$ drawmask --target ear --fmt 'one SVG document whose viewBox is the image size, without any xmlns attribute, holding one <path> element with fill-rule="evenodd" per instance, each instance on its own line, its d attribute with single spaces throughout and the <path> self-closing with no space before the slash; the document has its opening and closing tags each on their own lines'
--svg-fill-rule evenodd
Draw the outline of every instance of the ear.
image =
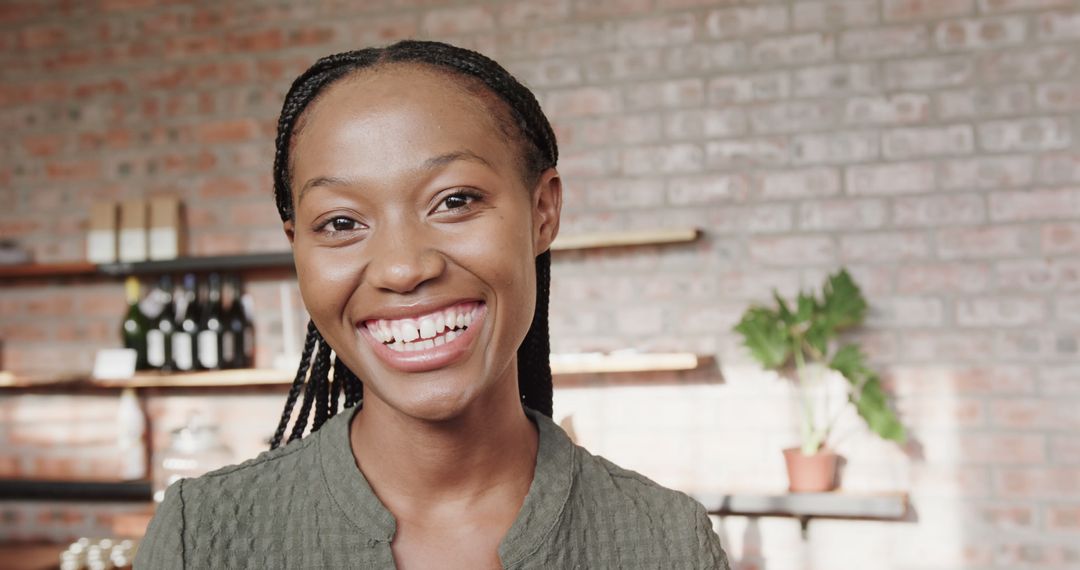
<svg viewBox="0 0 1080 570">
<path fill-rule="evenodd" d="M 295 231 L 294 220 L 288 220 L 283 223 L 283 229 L 290 244 L 290 247 L 294 245 Z"/>
<path fill-rule="evenodd" d="M 562 188 L 560 176 L 555 168 L 550 168 L 543 173 L 532 197 L 534 251 L 536 256 L 548 250 L 558 234 L 562 200 Z"/>
</svg>

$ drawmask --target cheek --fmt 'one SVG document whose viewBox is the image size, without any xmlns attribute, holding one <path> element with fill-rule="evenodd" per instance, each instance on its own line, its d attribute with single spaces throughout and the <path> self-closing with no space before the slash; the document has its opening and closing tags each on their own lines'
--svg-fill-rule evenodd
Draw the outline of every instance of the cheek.
<svg viewBox="0 0 1080 570">
<path fill-rule="evenodd" d="M 299 242 L 294 254 L 299 288 L 306 308 L 320 331 L 330 335 L 335 323 L 339 322 L 349 298 L 356 286 L 357 267 L 341 260 L 336 252 L 314 248 L 305 248 Z"/>
<path fill-rule="evenodd" d="M 485 228 L 474 228 L 473 239 L 462 239 L 454 246 L 451 255 L 457 258 L 462 266 L 482 279 L 496 296 L 498 317 L 501 322 L 504 333 L 513 336 L 517 342 L 524 338 L 532 319 L 535 306 L 535 261 L 532 255 L 531 228 L 528 220 L 520 216 L 493 217 L 485 221 Z M 475 236 L 484 236 L 480 240 Z"/>
</svg>

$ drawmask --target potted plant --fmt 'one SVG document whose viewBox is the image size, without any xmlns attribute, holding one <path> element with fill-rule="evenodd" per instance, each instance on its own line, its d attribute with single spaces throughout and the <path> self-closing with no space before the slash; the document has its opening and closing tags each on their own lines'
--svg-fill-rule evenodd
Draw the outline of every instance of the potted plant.
<svg viewBox="0 0 1080 570">
<path fill-rule="evenodd" d="M 840 333 L 862 323 L 868 308 L 860 290 L 845 269 L 827 277 L 820 298 L 812 292 L 800 292 L 791 306 L 774 290 L 775 307 L 752 306 L 745 311 L 734 330 L 739 333 L 753 357 L 764 367 L 790 377 L 793 363 L 799 391 L 801 415 L 801 446 L 784 450 L 791 492 L 829 491 L 835 488 L 837 456 L 826 446 L 835 423 L 846 404 L 829 417 L 814 412 L 810 392 L 817 374 L 831 370 L 843 375 L 848 399 L 872 431 L 884 439 L 902 443 L 906 440 L 906 433 L 890 406 L 877 374 L 867 365 L 864 354 L 856 343 L 839 343 Z"/>
</svg>

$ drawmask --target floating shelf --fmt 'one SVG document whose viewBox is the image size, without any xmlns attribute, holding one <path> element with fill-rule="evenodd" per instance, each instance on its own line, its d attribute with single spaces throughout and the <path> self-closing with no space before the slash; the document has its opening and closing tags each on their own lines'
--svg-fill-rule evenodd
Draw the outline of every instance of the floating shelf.
<svg viewBox="0 0 1080 570">
<path fill-rule="evenodd" d="M 757 494 L 747 493 L 723 494 L 691 493 L 693 497 L 704 505 L 710 514 L 727 515 L 810 517 L 831 518 L 900 519 L 906 514 L 908 507 L 908 495 L 901 493 L 879 494 L 852 494 L 841 492 L 820 493 Z"/>
<path fill-rule="evenodd" d="M 903 520 L 909 510 L 909 496 L 905 493 L 858 494 L 839 492 L 769 494 L 747 493 L 716 493 L 690 492 L 690 496 L 703 504 L 709 514 L 721 516 L 767 516 L 792 517 L 799 520 L 803 538 L 806 538 L 810 519 L 819 518 L 873 520 Z"/>
<path fill-rule="evenodd" d="M 293 270 L 292 252 L 280 252 L 217 256 L 179 258 L 172 260 L 125 263 L 95 264 L 83 262 L 48 264 L 27 264 L 0 266 L 0 280 L 8 281 L 22 279 L 56 277 L 121 277 L 129 275 L 149 275 L 167 273 L 200 272 L 216 271 Z M 697 240 L 702 232 L 697 228 L 592 233 L 560 237 L 551 246 L 552 252 L 598 248 L 683 243 Z"/>
<path fill-rule="evenodd" d="M 15 375 L 10 372 L 0 372 L 0 390 L 35 389 L 112 389 L 135 388 L 202 388 L 288 385 L 293 382 L 295 371 L 268 369 L 239 369 L 185 373 L 138 373 L 133 378 L 119 379 L 93 379 L 84 374 L 49 375 Z M 552 372 L 556 375 L 567 374 L 613 373 L 693 370 L 700 366 L 703 357 L 690 353 L 584 353 L 580 354 L 552 354 L 551 359 Z"/>
</svg>

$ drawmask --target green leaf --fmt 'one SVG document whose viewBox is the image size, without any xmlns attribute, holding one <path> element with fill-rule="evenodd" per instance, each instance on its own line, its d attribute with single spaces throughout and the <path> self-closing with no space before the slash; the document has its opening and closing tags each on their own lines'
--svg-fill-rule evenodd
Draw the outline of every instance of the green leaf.
<svg viewBox="0 0 1080 570">
<path fill-rule="evenodd" d="M 885 439 L 903 443 L 906 439 L 906 433 L 890 406 L 886 395 L 876 374 L 866 365 L 864 356 L 856 345 L 848 344 L 839 349 L 829 364 L 830 368 L 838 371 L 853 385 L 848 398 L 856 408 L 859 414 L 867 423 L 870 429 Z"/>
<path fill-rule="evenodd" d="M 847 344 L 840 348 L 833 357 L 829 364 L 829 367 L 839 372 L 857 387 L 857 381 L 861 381 L 868 375 L 872 373 L 866 365 L 864 356 L 857 345 L 853 344 Z"/>
<path fill-rule="evenodd" d="M 824 286 L 824 295 L 823 310 L 831 330 L 838 331 L 859 324 L 864 319 L 867 308 L 867 304 L 860 290 L 846 270 L 842 270 L 835 274 L 830 276 Z"/>
<path fill-rule="evenodd" d="M 744 343 L 756 360 L 768 369 L 775 369 L 785 364 L 790 356 L 791 352 L 791 340 L 784 322 L 781 318 L 780 313 L 763 307 L 751 307 L 743 315 L 741 321 L 733 328 L 743 336 Z"/>
<path fill-rule="evenodd" d="M 814 316 L 817 308 L 816 300 L 812 296 L 801 291 L 797 297 L 797 306 L 796 321 L 799 323 L 809 323 Z"/>
<path fill-rule="evenodd" d="M 772 293 L 777 305 L 778 317 L 783 323 L 789 327 L 795 326 L 796 322 L 795 315 L 791 312 L 785 300 L 779 295 L 778 291 L 774 289 Z"/>
<path fill-rule="evenodd" d="M 827 351 L 830 335 L 830 331 L 827 325 L 820 320 L 814 320 L 805 334 L 804 338 L 808 345 L 817 353 L 813 355 L 816 360 L 823 359 Z"/>
<path fill-rule="evenodd" d="M 906 441 L 906 431 L 888 404 L 887 398 L 876 376 L 871 376 L 864 382 L 858 401 L 854 400 L 856 394 L 852 391 L 852 402 L 856 407 L 860 416 L 864 418 L 871 430 L 883 438 L 902 444 Z"/>
</svg>

